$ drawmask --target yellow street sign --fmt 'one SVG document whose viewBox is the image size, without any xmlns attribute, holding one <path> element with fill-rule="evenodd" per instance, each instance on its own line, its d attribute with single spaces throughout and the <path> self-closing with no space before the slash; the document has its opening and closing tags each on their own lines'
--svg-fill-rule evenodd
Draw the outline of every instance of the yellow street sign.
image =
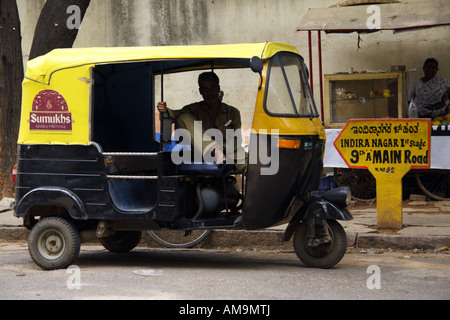
<svg viewBox="0 0 450 320">
<path fill-rule="evenodd" d="M 402 177 L 411 169 L 424 169 L 430 167 L 430 133 L 431 128 L 429 119 L 367 119 L 363 120 L 349 120 L 334 143 L 337 150 L 349 168 L 368 169 L 376 179 L 377 207 L 377 220 L 379 229 L 390 229 L 397 230 L 402 228 Z"/>
</svg>

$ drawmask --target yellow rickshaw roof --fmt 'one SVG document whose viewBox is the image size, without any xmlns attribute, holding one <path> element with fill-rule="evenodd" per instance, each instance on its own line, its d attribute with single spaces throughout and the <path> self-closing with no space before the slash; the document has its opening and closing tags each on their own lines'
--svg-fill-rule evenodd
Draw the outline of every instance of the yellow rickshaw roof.
<svg viewBox="0 0 450 320">
<path fill-rule="evenodd" d="M 215 45 L 176 46 L 128 47 L 79 48 L 63 49 L 56 49 L 43 56 L 38 57 L 28 62 L 25 77 L 28 79 L 48 84 L 51 74 L 59 70 L 85 65 L 122 62 L 144 61 L 166 59 L 222 59 L 226 58 L 237 59 L 249 59 L 256 55 L 263 60 L 269 58 L 278 52 L 291 52 L 299 54 L 295 47 L 284 43 L 276 42 L 264 42 L 260 43 L 235 44 Z"/>
</svg>

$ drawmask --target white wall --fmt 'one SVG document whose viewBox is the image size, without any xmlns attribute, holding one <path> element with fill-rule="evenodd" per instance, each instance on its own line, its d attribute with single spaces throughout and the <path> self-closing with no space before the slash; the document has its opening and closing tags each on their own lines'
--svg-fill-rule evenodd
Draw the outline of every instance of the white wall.
<svg viewBox="0 0 450 320">
<path fill-rule="evenodd" d="M 207 44 L 253 42 L 270 40 L 285 42 L 295 45 L 304 56 L 306 62 L 309 66 L 307 33 L 296 31 L 300 21 L 310 8 L 326 7 L 334 5 L 336 1 L 322 0 L 148 0 L 92 0 L 74 47 L 111 46 L 129 46 Z M 346 72 L 351 65 L 355 71 L 389 69 L 393 65 L 405 65 L 407 69 L 418 69 L 408 75 L 411 80 L 422 76 L 422 65 L 425 58 L 434 57 L 440 62 L 440 75 L 450 80 L 450 64 L 448 60 L 450 27 L 439 28 L 394 34 L 390 31 L 386 31 L 362 36 L 361 48 L 357 49 L 357 34 L 344 34 L 322 35 L 323 73 Z M 24 59 L 28 57 L 35 26 L 44 0 L 17 0 L 21 16 Z M 172 96 L 168 93 L 167 99 L 171 100 L 172 104 L 178 105 L 198 99 L 198 92 L 195 88 L 185 91 L 182 95 L 178 92 Z M 314 32 L 313 39 L 314 84 L 316 100 L 318 101 L 318 81 L 317 36 Z M 415 2 L 424 0 L 408 0 L 408 2 Z M 242 101 L 231 101 L 241 105 Z M 232 99 L 232 93 L 226 96 Z"/>
</svg>

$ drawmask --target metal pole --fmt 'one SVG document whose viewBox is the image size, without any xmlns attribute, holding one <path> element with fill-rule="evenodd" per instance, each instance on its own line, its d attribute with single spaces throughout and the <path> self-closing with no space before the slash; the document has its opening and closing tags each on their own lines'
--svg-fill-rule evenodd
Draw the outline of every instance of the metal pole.
<svg viewBox="0 0 450 320">
<path fill-rule="evenodd" d="M 311 31 L 308 31 L 308 38 L 309 56 L 309 69 L 310 85 L 312 94 L 314 95 L 313 82 L 313 71 L 312 52 L 312 44 L 311 35 Z"/>
<path fill-rule="evenodd" d="M 320 94 L 321 114 L 321 121 L 324 122 L 324 112 L 323 95 L 323 91 L 322 72 L 322 57 L 321 38 L 321 32 L 319 29 L 318 34 L 318 45 L 319 65 L 319 82 Z"/>
</svg>

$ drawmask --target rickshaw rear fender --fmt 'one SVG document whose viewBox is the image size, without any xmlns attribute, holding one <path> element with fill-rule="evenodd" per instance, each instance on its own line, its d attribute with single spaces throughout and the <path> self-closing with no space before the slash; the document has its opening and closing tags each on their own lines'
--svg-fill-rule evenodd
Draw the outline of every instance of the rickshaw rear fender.
<svg viewBox="0 0 450 320">
<path fill-rule="evenodd" d="M 32 207 L 39 205 L 47 205 L 59 207 L 64 207 L 72 218 L 78 220 L 87 220 L 88 217 L 82 202 L 76 194 L 66 188 L 58 187 L 40 187 L 32 190 L 23 196 L 18 203 L 16 207 L 15 214 L 16 217 L 24 217 Z"/>
<path fill-rule="evenodd" d="M 289 241 L 293 234 L 298 224 L 302 221 L 311 218 L 323 219 L 328 220 L 335 220 L 348 221 L 353 219 L 351 214 L 347 208 L 338 205 L 328 200 L 324 199 L 320 197 L 313 197 L 302 206 L 297 212 L 291 220 L 286 229 L 284 234 L 283 241 Z"/>
</svg>

